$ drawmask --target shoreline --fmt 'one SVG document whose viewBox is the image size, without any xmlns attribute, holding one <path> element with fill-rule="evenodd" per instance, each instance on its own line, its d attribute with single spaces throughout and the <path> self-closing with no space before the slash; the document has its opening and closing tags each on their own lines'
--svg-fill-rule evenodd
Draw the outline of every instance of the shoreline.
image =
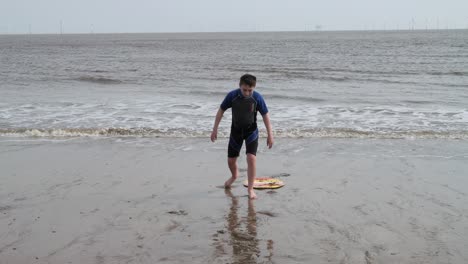
<svg viewBox="0 0 468 264">
<path fill-rule="evenodd" d="M 259 199 L 252 202 L 246 196 L 247 190 L 241 185 L 246 173 L 245 153 L 241 152 L 239 166 L 241 175 L 231 192 L 219 188 L 229 175 L 226 160 L 227 139 L 220 139 L 214 144 L 207 139 L 179 138 L 85 138 L 51 141 L 39 139 L 0 138 L 0 163 L 2 182 L 0 186 L 0 259 L 6 263 L 255 263 L 360 263 L 465 263 L 468 259 L 465 249 L 468 245 L 468 181 L 465 176 L 468 166 L 468 142 L 460 140 L 306 139 L 277 139 L 272 151 L 265 148 L 264 137 L 260 139 L 256 176 L 281 176 L 287 185 L 277 190 L 257 191 Z"/>
</svg>

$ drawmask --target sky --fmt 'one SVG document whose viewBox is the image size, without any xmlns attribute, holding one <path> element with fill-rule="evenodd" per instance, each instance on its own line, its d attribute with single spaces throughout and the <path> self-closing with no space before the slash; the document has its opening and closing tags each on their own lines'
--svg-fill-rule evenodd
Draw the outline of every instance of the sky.
<svg viewBox="0 0 468 264">
<path fill-rule="evenodd" d="M 0 34 L 58 33 L 101 33 L 154 32 L 221 32 L 244 31 L 288 31 L 321 30 L 342 30 L 423 29 L 468 28 L 468 0 L 327 0 L 238 0 L 234 1 L 220 0 L 86 0 L 0 0 Z"/>
</svg>

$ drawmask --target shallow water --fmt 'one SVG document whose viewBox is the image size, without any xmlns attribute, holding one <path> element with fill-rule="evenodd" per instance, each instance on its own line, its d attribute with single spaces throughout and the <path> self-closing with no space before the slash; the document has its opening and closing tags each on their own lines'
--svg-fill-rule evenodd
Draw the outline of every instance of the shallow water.
<svg viewBox="0 0 468 264">
<path fill-rule="evenodd" d="M 0 36 L 0 94 L 0 135 L 45 137 L 82 136 L 115 136 L 192 137 L 209 136 L 216 110 L 227 92 L 237 87 L 239 77 L 247 71 L 258 77 L 257 89 L 266 100 L 277 137 L 422 138 L 468 138 L 468 30 L 441 30 L 434 31 L 326 32 L 150 34 L 123 34 Z M 228 134 L 230 111 L 221 125 L 221 136 Z"/>
</svg>

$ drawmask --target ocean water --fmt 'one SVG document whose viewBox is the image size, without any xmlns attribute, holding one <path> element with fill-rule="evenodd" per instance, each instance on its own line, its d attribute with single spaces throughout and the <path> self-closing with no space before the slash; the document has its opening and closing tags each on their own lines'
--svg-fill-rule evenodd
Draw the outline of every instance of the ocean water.
<svg viewBox="0 0 468 264">
<path fill-rule="evenodd" d="M 263 95 L 269 108 L 273 127 L 276 137 L 425 138 L 468 139 L 468 30 L 442 30 L 436 31 L 300 32 L 238 33 L 34 35 L 0 35 L 0 136 L 17 137 L 75 137 L 88 136 L 99 137 L 120 136 L 155 137 L 209 137 L 217 109 L 227 92 L 238 87 L 238 80 L 243 73 L 256 74 L 258 82 L 256 90 Z M 220 136 L 228 136 L 231 114 L 227 111 L 220 127 Z M 265 131 L 259 114 L 261 133 Z"/>
</svg>

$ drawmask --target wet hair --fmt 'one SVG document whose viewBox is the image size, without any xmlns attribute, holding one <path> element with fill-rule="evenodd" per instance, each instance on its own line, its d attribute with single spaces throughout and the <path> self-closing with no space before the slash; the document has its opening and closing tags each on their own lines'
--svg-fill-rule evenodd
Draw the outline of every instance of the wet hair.
<svg viewBox="0 0 468 264">
<path fill-rule="evenodd" d="M 256 85 L 256 77 L 250 74 L 244 74 L 240 79 L 239 87 L 240 86 L 243 84 L 244 84 L 250 87 L 255 87 Z"/>
</svg>

